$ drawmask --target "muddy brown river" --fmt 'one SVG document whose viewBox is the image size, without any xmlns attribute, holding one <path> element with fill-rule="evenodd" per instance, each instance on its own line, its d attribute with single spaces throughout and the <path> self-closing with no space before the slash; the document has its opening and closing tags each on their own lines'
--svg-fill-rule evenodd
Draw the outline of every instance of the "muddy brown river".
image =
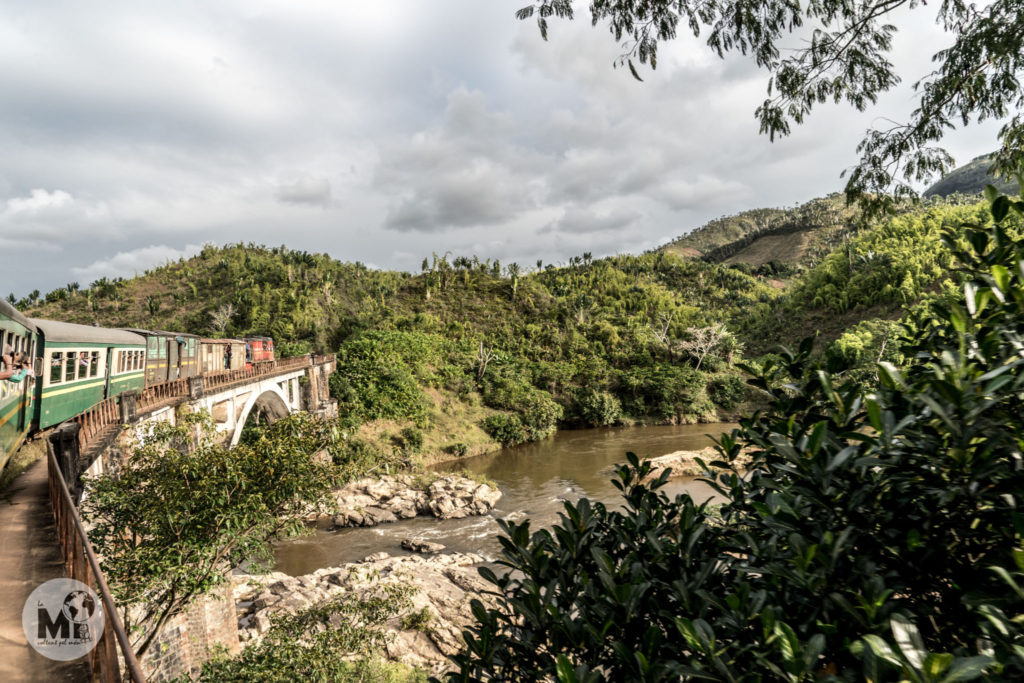
<svg viewBox="0 0 1024 683">
<path fill-rule="evenodd" d="M 453 520 L 439 520 L 432 517 L 421 517 L 368 528 L 352 528 L 329 532 L 322 531 L 279 544 L 276 554 L 276 569 L 292 575 L 307 574 L 319 568 L 357 561 L 373 553 L 384 551 L 394 555 L 409 554 L 399 546 L 404 538 L 416 538 L 444 544 L 449 551 L 474 552 L 496 557 L 499 551 L 497 519 L 521 520 L 530 518 L 533 529 L 556 522 L 565 500 L 576 500 L 584 496 L 610 505 L 622 498 L 611 482 L 610 466 L 625 461 L 625 452 L 632 451 L 643 457 L 655 457 L 679 450 L 698 450 L 711 444 L 708 434 L 716 435 L 735 426 L 731 424 L 703 424 L 697 425 L 640 427 L 563 431 L 545 440 L 436 466 L 437 471 L 458 471 L 464 469 L 484 475 L 499 485 L 504 495 L 489 515 Z M 669 497 L 686 490 L 698 503 L 715 496 L 705 483 L 692 479 L 679 479 L 671 482 L 665 490 Z"/>
</svg>

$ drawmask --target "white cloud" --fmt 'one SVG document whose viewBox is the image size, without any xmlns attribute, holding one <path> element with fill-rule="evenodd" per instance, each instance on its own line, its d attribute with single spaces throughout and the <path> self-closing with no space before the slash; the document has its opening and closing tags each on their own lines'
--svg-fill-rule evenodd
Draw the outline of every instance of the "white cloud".
<svg viewBox="0 0 1024 683">
<path fill-rule="evenodd" d="M 102 277 L 130 277 L 149 269 L 182 258 L 188 258 L 201 251 L 202 245 L 188 244 L 181 250 L 163 244 L 148 246 L 120 252 L 109 258 L 95 261 L 84 267 L 72 267 L 71 272 L 87 283 Z"/>
</svg>

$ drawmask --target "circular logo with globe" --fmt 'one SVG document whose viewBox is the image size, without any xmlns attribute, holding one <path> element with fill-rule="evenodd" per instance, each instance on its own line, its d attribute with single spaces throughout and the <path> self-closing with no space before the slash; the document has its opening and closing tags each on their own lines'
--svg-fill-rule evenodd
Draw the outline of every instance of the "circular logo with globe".
<svg viewBox="0 0 1024 683">
<path fill-rule="evenodd" d="M 29 597 L 23 608 L 23 628 L 28 644 L 48 658 L 63 661 L 69 661 L 84 656 L 95 647 L 103 632 L 105 615 L 96 592 L 88 585 L 70 578 L 49 580 L 36 588 Z"/>
<path fill-rule="evenodd" d="M 94 613 L 96 608 L 96 604 L 91 591 L 75 590 L 68 594 L 65 599 L 62 607 L 62 611 L 66 617 L 75 623 L 87 623 Z"/>
</svg>

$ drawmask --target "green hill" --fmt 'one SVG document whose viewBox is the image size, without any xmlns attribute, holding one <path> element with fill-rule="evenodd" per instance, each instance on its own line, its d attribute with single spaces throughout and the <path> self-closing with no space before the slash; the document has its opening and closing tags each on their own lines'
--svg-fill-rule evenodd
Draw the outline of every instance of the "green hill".
<svg viewBox="0 0 1024 683">
<path fill-rule="evenodd" d="M 761 269 L 766 274 L 772 274 L 771 269 L 761 268 L 771 263 L 777 271 L 780 264 L 789 267 L 782 270 L 790 272 L 796 267 L 812 265 L 828 252 L 855 223 L 858 213 L 855 208 L 847 207 L 842 195 L 834 194 L 827 197 L 815 199 L 790 209 L 757 209 L 717 219 L 660 247 L 661 251 L 717 263 L 744 264 Z"/>
<path fill-rule="evenodd" d="M 1018 183 L 1004 181 L 990 174 L 994 154 L 978 156 L 966 165 L 956 169 L 931 186 L 922 194 L 926 197 L 938 196 L 946 197 L 956 193 L 967 195 L 981 194 L 987 184 L 993 184 L 1003 193 L 1018 194 Z"/>
<path fill-rule="evenodd" d="M 284 356 L 316 350 L 339 353 L 339 369 L 332 379 L 332 390 L 351 425 L 359 425 L 363 448 L 420 449 L 428 454 L 478 452 L 496 445 L 540 438 L 558 427 L 640 422 L 663 423 L 714 420 L 728 416 L 746 394 L 732 363 L 738 357 L 739 341 L 724 329 L 716 347 L 706 354 L 693 346 L 693 332 L 721 323 L 734 328 L 749 308 L 776 299 L 778 292 L 756 277 L 724 265 L 687 260 L 663 252 L 593 260 L 588 256 L 572 259 L 569 266 L 526 273 L 516 265 L 465 257 L 425 259 L 421 274 L 373 270 L 324 255 L 240 244 L 219 248 L 209 246 L 193 258 L 165 264 L 136 278 L 62 287 L 35 301 L 18 302 L 30 315 L 89 324 L 180 330 L 211 336 L 272 335 Z"/>
</svg>

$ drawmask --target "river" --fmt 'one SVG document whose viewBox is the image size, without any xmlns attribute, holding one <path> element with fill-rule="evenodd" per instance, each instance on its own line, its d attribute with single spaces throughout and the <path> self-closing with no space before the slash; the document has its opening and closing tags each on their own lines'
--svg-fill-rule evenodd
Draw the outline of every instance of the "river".
<svg viewBox="0 0 1024 683">
<path fill-rule="evenodd" d="M 436 466 L 438 472 L 468 470 L 485 476 L 499 485 L 504 496 L 488 515 L 457 520 L 438 520 L 432 517 L 421 517 L 368 528 L 352 528 L 329 532 L 321 531 L 279 544 L 276 553 L 276 569 L 291 575 L 308 574 L 319 568 L 357 561 L 373 553 L 384 551 L 394 555 L 409 554 L 399 547 L 404 538 L 415 538 L 444 544 L 449 551 L 474 552 L 497 557 L 499 551 L 497 519 L 531 519 L 535 528 L 556 522 L 564 500 L 576 500 L 583 496 L 613 505 L 621 497 L 611 482 L 610 466 L 625 461 L 625 452 L 632 451 L 643 457 L 655 457 L 679 450 L 698 450 L 711 444 L 707 434 L 715 435 L 734 426 L 730 424 L 702 424 L 696 425 L 640 427 L 562 431 L 545 440 Z M 685 490 L 699 502 L 714 497 L 714 492 L 705 483 L 689 478 L 673 480 L 665 490 L 669 497 Z"/>
</svg>

